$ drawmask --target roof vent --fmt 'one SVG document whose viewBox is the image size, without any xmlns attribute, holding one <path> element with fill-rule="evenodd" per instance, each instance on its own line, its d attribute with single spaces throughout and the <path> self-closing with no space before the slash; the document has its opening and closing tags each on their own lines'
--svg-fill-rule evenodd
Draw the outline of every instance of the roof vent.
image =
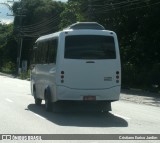
<svg viewBox="0 0 160 143">
<path fill-rule="evenodd" d="M 75 23 L 71 25 L 67 28 L 66 29 L 80 30 L 85 29 L 101 30 L 105 30 L 105 28 L 103 26 L 96 22 L 79 22 Z"/>
</svg>

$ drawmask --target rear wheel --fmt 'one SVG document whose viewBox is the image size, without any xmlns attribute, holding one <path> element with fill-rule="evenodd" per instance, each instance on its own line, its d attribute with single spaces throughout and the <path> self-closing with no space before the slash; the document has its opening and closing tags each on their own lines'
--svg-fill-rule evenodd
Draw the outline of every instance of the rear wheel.
<svg viewBox="0 0 160 143">
<path fill-rule="evenodd" d="M 35 104 L 40 106 L 42 102 L 42 99 L 36 98 L 35 99 Z"/>
<path fill-rule="evenodd" d="M 35 104 L 40 106 L 42 102 L 42 99 L 37 98 L 36 93 L 36 91 L 34 87 L 33 91 L 35 102 Z"/>
<path fill-rule="evenodd" d="M 47 92 L 46 90 L 45 95 L 45 110 L 48 112 L 52 111 L 52 106 L 51 97 L 48 90 Z"/>
</svg>

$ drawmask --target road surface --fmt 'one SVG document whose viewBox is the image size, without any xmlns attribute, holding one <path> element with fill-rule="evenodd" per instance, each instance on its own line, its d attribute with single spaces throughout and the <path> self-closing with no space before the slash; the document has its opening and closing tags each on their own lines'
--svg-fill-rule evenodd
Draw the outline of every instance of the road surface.
<svg viewBox="0 0 160 143">
<path fill-rule="evenodd" d="M 142 104 L 138 104 L 121 100 L 112 104 L 112 112 L 108 113 L 85 113 L 81 112 L 61 113 L 49 113 L 45 111 L 44 106 L 44 101 L 41 107 L 35 105 L 33 97 L 31 96 L 30 87 L 30 81 L 21 80 L 4 76 L 0 76 L 0 134 L 160 134 L 160 107 L 156 107 Z M 113 143 L 118 142 L 124 142 L 131 143 L 135 141 L 90 141 L 71 141 L 55 141 L 58 142 L 84 142 L 88 143 L 109 142 Z M 157 143 L 160 141 L 152 141 L 146 140 L 147 143 L 153 142 Z M 52 142 L 50 141 L 42 141 L 45 142 Z M 136 142 L 140 143 L 142 140 Z"/>
</svg>

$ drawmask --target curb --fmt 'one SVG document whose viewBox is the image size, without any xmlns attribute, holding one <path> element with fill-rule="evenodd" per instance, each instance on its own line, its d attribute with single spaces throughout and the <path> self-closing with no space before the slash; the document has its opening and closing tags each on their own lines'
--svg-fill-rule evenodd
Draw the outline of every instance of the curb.
<svg viewBox="0 0 160 143">
<path fill-rule="evenodd" d="M 10 74 L 7 74 L 0 72 L 0 75 L 2 76 L 11 77 L 9 78 L 14 78 L 16 77 Z"/>
</svg>

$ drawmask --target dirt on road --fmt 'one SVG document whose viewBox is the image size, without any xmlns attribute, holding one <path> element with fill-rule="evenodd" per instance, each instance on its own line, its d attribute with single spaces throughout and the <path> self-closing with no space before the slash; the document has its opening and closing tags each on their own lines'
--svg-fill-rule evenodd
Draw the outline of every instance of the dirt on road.
<svg viewBox="0 0 160 143">
<path fill-rule="evenodd" d="M 139 104 L 143 104 L 155 106 L 160 107 L 160 93 L 153 93 L 145 91 L 139 90 L 122 90 L 121 92 L 120 99 L 126 101 L 134 102 Z"/>
</svg>

